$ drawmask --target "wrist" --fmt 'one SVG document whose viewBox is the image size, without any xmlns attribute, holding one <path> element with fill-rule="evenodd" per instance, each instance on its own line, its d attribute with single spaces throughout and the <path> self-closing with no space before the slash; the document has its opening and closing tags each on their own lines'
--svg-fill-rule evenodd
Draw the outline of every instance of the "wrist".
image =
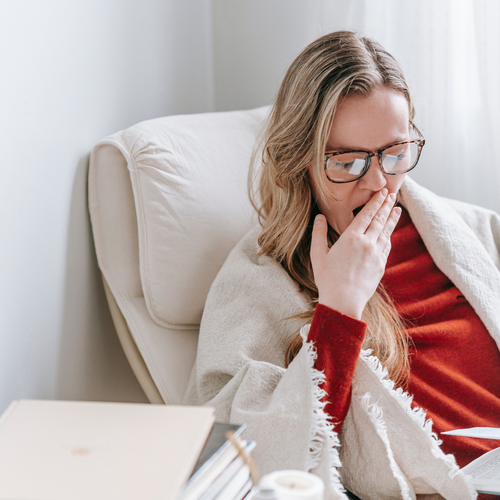
<svg viewBox="0 0 500 500">
<path fill-rule="evenodd" d="M 364 307 L 360 307 L 353 304 L 348 301 L 344 301 L 337 298 L 327 298 L 319 297 L 318 303 L 328 307 L 334 310 L 358 320 L 361 320 L 362 314 Z"/>
</svg>

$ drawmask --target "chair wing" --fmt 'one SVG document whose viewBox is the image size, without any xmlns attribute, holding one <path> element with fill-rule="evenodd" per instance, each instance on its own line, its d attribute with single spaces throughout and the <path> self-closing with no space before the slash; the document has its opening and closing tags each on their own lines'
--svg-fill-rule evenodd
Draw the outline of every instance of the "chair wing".
<svg viewBox="0 0 500 500">
<path fill-rule="evenodd" d="M 167 117 L 143 122 L 105 138 L 97 144 L 92 153 L 89 172 L 89 206 L 97 256 L 113 318 L 120 340 L 134 372 L 151 402 L 173 404 L 181 403 L 196 355 L 198 331 L 205 300 L 212 282 L 228 254 L 237 242 L 256 222 L 247 195 L 247 173 L 253 146 L 267 109 L 261 108 L 255 110 Z"/>
</svg>

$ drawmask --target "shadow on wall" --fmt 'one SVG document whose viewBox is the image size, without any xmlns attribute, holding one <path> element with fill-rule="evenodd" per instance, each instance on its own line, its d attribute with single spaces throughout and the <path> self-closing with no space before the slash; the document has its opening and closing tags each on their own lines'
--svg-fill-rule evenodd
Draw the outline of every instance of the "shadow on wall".
<svg viewBox="0 0 500 500">
<path fill-rule="evenodd" d="M 57 397 L 61 399 L 135 402 L 144 403 L 148 401 L 130 367 L 120 344 L 111 318 L 95 253 L 88 208 L 87 186 L 89 159 L 91 155 L 86 155 L 78 161 L 73 185 L 69 216 L 65 289 L 60 340 L 59 363 L 57 378 Z"/>
</svg>

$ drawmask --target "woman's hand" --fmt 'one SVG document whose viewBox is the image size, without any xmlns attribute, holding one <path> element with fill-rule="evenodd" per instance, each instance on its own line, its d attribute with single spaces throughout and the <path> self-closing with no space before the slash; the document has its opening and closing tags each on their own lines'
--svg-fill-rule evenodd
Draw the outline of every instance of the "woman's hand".
<svg viewBox="0 0 500 500">
<path fill-rule="evenodd" d="M 328 248 L 327 237 L 328 226 L 325 216 L 319 214 L 314 222 L 310 252 L 315 281 L 319 291 L 319 303 L 355 318 L 360 319 L 365 306 L 374 293 L 384 273 L 391 246 L 390 237 L 400 217 L 401 209 L 394 206 L 396 194 L 387 195 L 387 190 L 384 188 L 373 196 L 331 248 Z"/>
</svg>

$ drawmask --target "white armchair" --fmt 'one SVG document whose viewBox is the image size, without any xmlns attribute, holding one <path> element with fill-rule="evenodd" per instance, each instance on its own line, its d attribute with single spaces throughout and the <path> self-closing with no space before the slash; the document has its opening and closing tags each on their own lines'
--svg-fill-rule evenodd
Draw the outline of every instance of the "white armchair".
<svg viewBox="0 0 500 500">
<path fill-rule="evenodd" d="M 89 176 L 89 205 L 97 257 L 114 323 L 126 355 L 149 400 L 153 403 L 181 404 L 195 358 L 199 325 L 206 297 L 212 282 L 232 247 L 256 223 L 247 194 L 247 175 L 251 152 L 256 135 L 266 113 L 266 107 L 253 110 L 167 117 L 146 121 L 105 138 L 96 145 L 91 156 Z"/>
</svg>

